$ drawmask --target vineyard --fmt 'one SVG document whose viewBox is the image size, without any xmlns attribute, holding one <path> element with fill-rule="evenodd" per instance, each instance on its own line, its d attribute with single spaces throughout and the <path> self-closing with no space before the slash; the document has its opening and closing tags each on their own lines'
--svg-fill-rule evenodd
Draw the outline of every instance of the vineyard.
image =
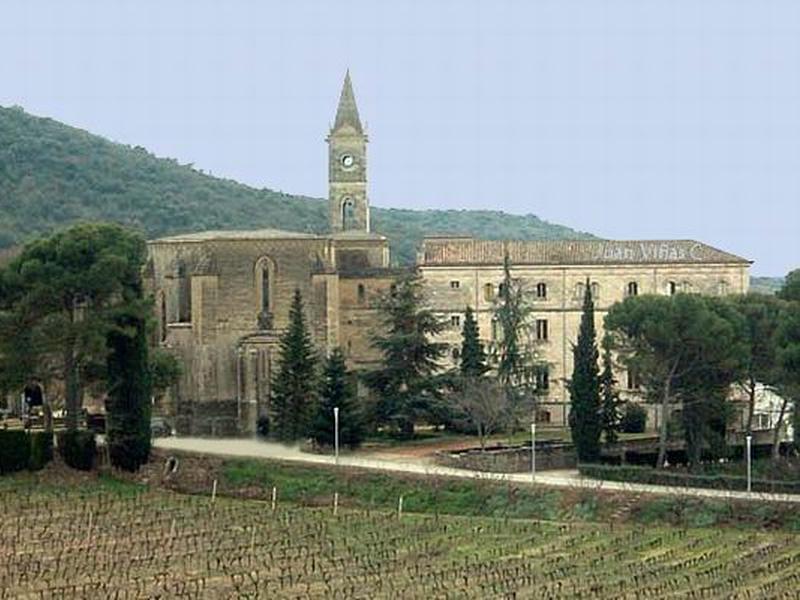
<svg viewBox="0 0 800 600">
<path fill-rule="evenodd" d="M 301 508 L 263 502 L 171 494 L 138 488 L 78 487 L 69 490 L 25 485 L 0 486 L 0 598 L 147 598 L 218 598 L 229 597 L 272 598 L 657 598 L 672 596 L 698 598 L 795 598 L 800 585 L 800 538 L 789 534 L 745 532 L 720 528 L 692 529 L 425 515 L 323 508 Z"/>
</svg>

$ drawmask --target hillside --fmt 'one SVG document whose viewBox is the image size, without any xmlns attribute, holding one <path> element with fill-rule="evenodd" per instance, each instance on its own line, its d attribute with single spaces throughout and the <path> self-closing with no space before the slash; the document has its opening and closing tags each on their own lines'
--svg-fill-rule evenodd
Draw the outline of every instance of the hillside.
<svg viewBox="0 0 800 600">
<path fill-rule="evenodd" d="M 750 292 L 759 293 L 770 295 L 777 293 L 784 285 L 784 277 L 751 277 L 750 284 Z"/>
<path fill-rule="evenodd" d="M 209 229 L 246 229 L 267 227 L 324 233 L 327 226 L 326 205 L 323 200 L 250 187 L 233 181 L 210 176 L 174 160 L 156 157 L 143 148 L 113 143 L 103 138 L 49 119 L 32 116 L 17 107 L 0 107 L 0 250 L 72 222 L 91 220 L 109 220 L 140 227 L 151 238 L 168 234 Z M 591 237 L 565 227 L 548 223 L 533 215 L 519 216 L 496 211 L 412 210 L 372 208 L 373 229 L 389 237 L 395 259 L 404 264 L 414 261 L 416 247 L 424 235 L 432 233 L 467 233 L 490 239 L 554 239 Z"/>
</svg>

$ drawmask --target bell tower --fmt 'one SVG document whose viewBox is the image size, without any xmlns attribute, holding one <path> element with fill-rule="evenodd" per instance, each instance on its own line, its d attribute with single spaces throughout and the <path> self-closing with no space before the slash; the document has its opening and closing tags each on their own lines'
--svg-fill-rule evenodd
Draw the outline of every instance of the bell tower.
<svg viewBox="0 0 800 600">
<path fill-rule="evenodd" d="M 332 233 L 350 230 L 365 232 L 370 232 L 369 206 L 367 196 L 366 157 L 366 144 L 368 140 L 361 123 L 354 96 L 349 70 L 345 76 L 334 123 L 326 140 L 329 146 L 329 222 Z"/>
</svg>

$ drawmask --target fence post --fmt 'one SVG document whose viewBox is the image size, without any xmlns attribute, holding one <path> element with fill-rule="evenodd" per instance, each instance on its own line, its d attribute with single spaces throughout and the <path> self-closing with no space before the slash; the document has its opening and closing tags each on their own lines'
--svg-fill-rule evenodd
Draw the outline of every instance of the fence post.
<svg viewBox="0 0 800 600">
<path fill-rule="evenodd" d="M 403 497 L 402 494 L 399 498 L 398 503 L 398 520 L 402 518 L 403 506 Z"/>
<path fill-rule="evenodd" d="M 271 508 L 272 512 L 275 512 L 276 508 L 277 494 L 277 487 L 273 485 L 272 491 L 271 504 Z"/>
</svg>

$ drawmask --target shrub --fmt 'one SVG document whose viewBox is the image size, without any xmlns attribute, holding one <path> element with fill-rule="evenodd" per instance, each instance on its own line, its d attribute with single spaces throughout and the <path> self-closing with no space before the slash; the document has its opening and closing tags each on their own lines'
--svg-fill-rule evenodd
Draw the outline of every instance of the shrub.
<svg viewBox="0 0 800 600">
<path fill-rule="evenodd" d="M 623 409 L 620 421 L 620 430 L 625 433 L 644 433 L 647 420 L 647 413 L 644 408 L 637 404 L 631 403 L 626 403 Z"/>
<path fill-rule="evenodd" d="M 53 436 L 51 432 L 35 432 L 30 434 L 30 446 L 29 469 L 33 471 L 42 469 L 48 463 L 53 459 Z"/>
<path fill-rule="evenodd" d="M 88 471 L 92 469 L 94 464 L 96 449 L 95 437 L 93 432 L 82 430 L 76 431 L 67 431 L 59 435 L 58 440 L 59 451 L 65 462 L 69 466 L 76 469 Z"/>
<path fill-rule="evenodd" d="M 0 432 L 0 474 L 10 473 L 20 471 L 28 468 L 31 447 L 28 435 L 25 431 L 17 430 L 12 431 L 4 430 Z"/>
</svg>

